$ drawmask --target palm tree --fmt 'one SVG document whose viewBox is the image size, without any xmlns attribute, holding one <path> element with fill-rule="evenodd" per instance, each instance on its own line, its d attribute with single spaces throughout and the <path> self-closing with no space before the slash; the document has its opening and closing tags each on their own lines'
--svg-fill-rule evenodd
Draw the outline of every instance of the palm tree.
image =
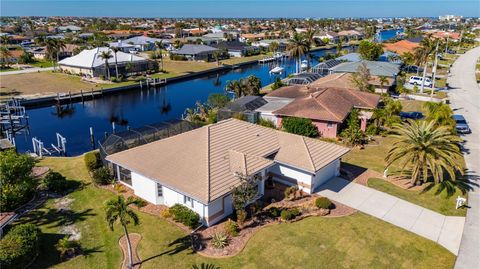
<svg viewBox="0 0 480 269">
<path fill-rule="evenodd" d="M 245 84 L 246 88 L 245 93 L 245 95 L 258 95 L 261 88 L 261 79 L 254 75 L 251 75 L 247 77 L 246 81 L 245 82 L 242 78 L 242 84 Z"/>
<path fill-rule="evenodd" d="M 309 49 L 307 42 L 302 34 L 295 32 L 292 38 L 291 38 L 287 47 L 287 49 L 292 57 L 296 58 L 296 73 L 299 73 L 299 69 L 300 65 L 301 57 L 306 54 Z"/>
<path fill-rule="evenodd" d="M 123 196 L 119 195 L 117 197 L 107 201 L 105 209 L 106 216 L 106 220 L 111 231 L 113 231 L 114 225 L 117 221 L 121 224 L 124 230 L 128 248 L 128 253 L 129 263 L 128 268 L 132 268 L 133 266 L 132 249 L 130 239 L 128 234 L 127 225 L 133 222 L 134 226 L 139 224 L 139 219 L 137 215 L 129 206 L 137 203 L 139 201 L 130 196 L 126 201 Z"/>
<path fill-rule="evenodd" d="M 66 237 L 61 238 L 55 246 L 58 251 L 60 252 L 60 256 L 63 260 L 66 256 L 73 256 L 79 252 L 81 251 L 81 247 L 77 241 L 73 240 L 69 240 L 69 236 L 64 236 Z"/>
<path fill-rule="evenodd" d="M 163 70 L 163 56 L 162 52 L 163 46 L 163 41 L 161 40 L 156 42 L 155 43 L 155 47 L 157 48 L 158 52 L 157 56 L 160 61 L 161 68 L 159 69 Z"/>
<path fill-rule="evenodd" d="M 110 78 L 110 73 L 108 61 L 110 59 L 113 57 L 110 50 L 104 50 L 106 51 L 102 51 L 97 57 L 103 59 L 105 62 L 105 78 L 108 79 Z"/>
<path fill-rule="evenodd" d="M 237 99 L 238 98 L 242 97 L 244 94 L 244 89 L 241 82 L 238 80 L 231 80 L 233 81 L 228 81 L 226 86 L 225 88 L 227 92 L 235 93 L 234 94 Z"/>
<path fill-rule="evenodd" d="M 449 105 L 442 103 L 431 102 L 427 102 L 423 105 L 427 112 L 426 115 L 426 120 L 433 121 L 434 121 L 436 126 L 444 126 L 449 127 L 452 132 L 455 130 L 455 121 L 452 117 L 453 112 Z"/>
<path fill-rule="evenodd" d="M 400 162 L 401 172 L 409 172 L 412 184 L 424 183 L 433 177 L 434 184 L 439 183 L 444 181 L 446 174 L 453 182 L 456 178 L 457 172 L 463 173 L 463 167 L 462 154 L 458 145 L 462 141 L 459 137 L 452 134 L 446 126 L 435 127 L 435 121 L 418 121 L 409 120 L 408 123 L 394 125 L 393 129 L 399 141 L 395 142 L 389 151 L 385 159 L 387 163 L 386 168 L 390 166 L 395 162 Z"/>
<path fill-rule="evenodd" d="M 3 68 L 9 65 L 9 60 L 11 56 L 12 55 L 10 51 L 6 46 L 2 45 L 1 47 L 0 45 L 0 55 L 1 63 L 0 63 L 2 68 Z"/>
<path fill-rule="evenodd" d="M 221 65 L 220 64 L 219 60 L 220 58 L 220 52 L 218 51 L 214 51 L 212 55 L 216 62 L 217 66 Z"/>
<path fill-rule="evenodd" d="M 111 47 L 112 52 L 113 50 L 115 61 L 115 66 L 116 76 L 117 80 L 119 77 L 118 66 L 117 57 L 117 53 L 121 50 L 117 47 Z"/>
<path fill-rule="evenodd" d="M 428 66 L 429 58 L 433 52 L 435 48 L 435 42 L 431 39 L 431 35 L 429 35 L 422 39 L 420 43 L 420 47 L 416 48 L 414 52 L 415 53 L 415 57 L 417 60 L 418 64 L 424 64 L 423 77 L 421 88 L 421 93 L 423 93 L 424 89 L 424 83 L 426 78 L 426 74 Z"/>
<path fill-rule="evenodd" d="M 388 83 L 388 78 L 385 76 L 379 76 L 380 85 L 383 90 L 384 85 Z"/>
<path fill-rule="evenodd" d="M 199 265 L 196 264 L 192 265 L 191 269 L 219 269 L 221 268 L 213 264 L 202 263 Z"/>
<path fill-rule="evenodd" d="M 279 48 L 279 43 L 275 41 L 274 41 L 270 43 L 269 47 L 269 51 L 273 53 L 277 52 L 277 51 Z"/>
</svg>

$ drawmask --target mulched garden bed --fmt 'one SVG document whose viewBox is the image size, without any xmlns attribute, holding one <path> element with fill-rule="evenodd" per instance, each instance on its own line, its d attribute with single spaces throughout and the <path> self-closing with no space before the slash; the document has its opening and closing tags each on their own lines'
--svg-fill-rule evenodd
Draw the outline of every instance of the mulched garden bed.
<svg viewBox="0 0 480 269">
<path fill-rule="evenodd" d="M 224 226 L 224 222 L 219 223 L 210 227 L 201 230 L 197 232 L 201 241 L 202 248 L 196 252 L 207 257 L 217 258 L 234 256 L 241 252 L 246 245 L 249 239 L 259 230 L 264 227 L 287 222 L 293 222 L 301 220 L 308 217 L 314 216 L 337 217 L 346 216 L 355 213 L 356 210 L 339 203 L 334 202 L 332 208 L 333 209 L 318 209 L 314 204 L 315 199 L 320 196 L 312 196 L 308 195 L 298 199 L 291 201 L 285 199 L 271 204 L 266 207 L 252 219 L 248 220 L 244 225 L 243 229 L 240 230 L 238 236 L 230 237 L 228 246 L 222 249 L 218 249 L 212 246 L 211 241 L 212 236 L 216 233 L 225 233 Z M 267 210 L 272 207 L 275 207 L 284 209 L 293 208 L 301 208 L 302 214 L 291 221 L 285 221 L 280 219 L 280 217 L 274 218 L 268 216 Z"/>
<path fill-rule="evenodd" d="M 139 257 L 137 252 L 137 248 L 138 244 L 141 239 L 141 235 L 137 233 L 129 233 L 129 236 L 132 248 L 132 252 L 133 266 L 132 268 L 137 269 L 141 267 L 141 261 Z M 128 269 L 128 247 L 125 235 L 123 235 L 119 240 L 119 244 L 123 254 L 123 258 L 121 268 L 124 269 Z"/>
</svg>

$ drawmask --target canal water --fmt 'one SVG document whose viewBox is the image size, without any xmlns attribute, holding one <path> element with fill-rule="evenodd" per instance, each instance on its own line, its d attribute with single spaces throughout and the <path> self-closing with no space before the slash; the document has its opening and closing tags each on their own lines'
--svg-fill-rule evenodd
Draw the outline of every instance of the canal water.
<svg viewBox="0 0 480 269">
<path fill-rule="evenodd" d="M 82 103 L 75 103 L 65 112 L 59 114 L 54 106 L 29 109 L 27 113 L 29 117 L 29 131 L 15 135 L 18 152 L 33 151 L 32 137 L 36 137 L 43 142 L 46 147 L 56 143 L 56 131 L 67 139 L 66 149 L 69 156 L 79 155 L 92 149 L 90 139 L 89 128 L 92 127 L 96 139 L 102 139 L 106 133 L 112 133 L 112 122 L 115 122 L 117 132 L 125 130 L 129 127 L 133 128 L 169 120 L 180 119 L 186 108 L 194 107 L 197 101 L 206 102 L 209 95 L 213 93 L 223 93 L 228 81 L 244 78 L 250 75 L 255 75 L 260 78 L 263 86 L 273 83 L 275 76 L 270 76 L 269 71 L 276 65 L 272 64 L 253 64 L 215 74 L 211 74 L 188 80 L 172 83 L 161 87 L 142 90 L 138 88 Z M 287 75 L 293 73 L 295 69 L 294 61 L 290 59 L 278 64 L 284 67 Z M 321 57 L 328 53 L 336 53 L 335 49 L 323 50 L 313 52 L 314 56 Z M 312 63 L 317 64 L 317 60 L 313 58 Z"/>
</svg>

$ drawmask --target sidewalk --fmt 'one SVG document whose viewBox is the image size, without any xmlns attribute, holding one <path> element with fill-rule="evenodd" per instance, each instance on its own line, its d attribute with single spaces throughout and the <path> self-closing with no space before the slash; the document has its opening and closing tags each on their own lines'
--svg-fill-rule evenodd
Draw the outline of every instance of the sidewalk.
<svg viewBox="0 0 480 269">
<path fill-rule="evenodd" d="M 317 194 L 341 203 L 402 228 L 421 236 L 436 242 L 443 246 L 457 256 L 460 245 L 465 218 L 445 216 L 433 211 L 403 200 L 396 197 L 356 183 L 340 178 L 334 178 L 323 185 L 317 190 Z"/>
<path fill-rule="evenodd" d="M 472 131 L 472 133 L 461 137 L 466 141 L 464 145 L 465 151 L 464 155 L 469 171 L 473 178 L 479 176 L 480 171 L 480 90 L 475 79 L 475 65 L 476 61 L 480 56 L 480 47 L 476 47 L 462 55 L 455 61 L 450 71 L 451 76 L 447 79 L 450 86 L 449 95 L 451 106 L 455 114 L 462 114 L 467 120 Z M 480 187 L 474 185 L 474 189 L 468 193 L 468 202 L 469 208 L 467 212 L 466 220 L 459 253 L 455 266 L 456 269 L 463 269 L 480 268 Z"/>
<path fill-rule="evenodd" d="M 53 67 L 49 67 L 47 68 L 29 68 L 20 70 L 10 71 L 0 72 L 0 76 L 7 75 L 11 75 L 29 73 L 33 73 L 37 72 L 50 71 L 55 69 Z"/>
</svg>

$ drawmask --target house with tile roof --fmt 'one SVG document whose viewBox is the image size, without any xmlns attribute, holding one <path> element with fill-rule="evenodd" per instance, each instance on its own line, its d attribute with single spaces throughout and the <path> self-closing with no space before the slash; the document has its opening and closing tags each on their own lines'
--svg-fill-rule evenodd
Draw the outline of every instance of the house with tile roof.
<svg viewBox="0 0 480 269">
<path fill-rule="evenodd" d="M 229 119 L 177 135 L 110 155 L 106 157 L 120 182 L 133 190 L 136 195 L 153 204 L 171 205 L 182 204 L 198 213 L 204 225 L 212 225 L 233 213 L 232 197 L 231 192 L 232 188 L 241 184 L 238 174 L 258 177 L 256 200 L 264 194 L 266 180 L 273 180 L 288 185 L 296 185 L 305 192 L 311 193 L 322 184 L 339 175 L 340 167 L 340 158 L 350 150 L 339 145 L 288 133 L 235 119 Z"/>
<path fill-rule="evenodd" d="M 387 51 L 393 52 L 397 54 L 402 55 L 407 52 L 412 53 L 413 53 L 416 48 L 420 47 L 419 43 L 414 42 L 407 40 L 401 40 L 394 43 L 384 43 L 383 46 L 384 50 Z"/>
<path fill-rule="evenodd" d="M 109 47 L 99 47 L 93 49 L 85 50 L 74 56 L 66 58 L 57 63 L 62 71 L 67 73 L 97 77 L 105 74 L 105 61 L 100 56 L 103 51 L 110 51 L 112 57 L 108 61 L 110 72 L 110 74 L 115 74 L 116 71 L 115 66 L 116 61 L 118 65 L 119 74 L 130 75 L 145 72 L 153 68 L 154 62 L 139 56 L 119 51 L 116 55 Z"/>
<path fill-rule="evenodd" d="M 380 96 L 376 94 L 360 91 L 353 88 L 348 88 L 350 82 L 346 81 L 336 80 L 342 83 L 337 83 L 327 80 L 322 83 L 307 85 L 299 85 L 283 87 L 268 94 L 266 98 L 277 98 L 291 101 L 277 110 L 270 112 L 275 115 L 276 125 L 279 129 L 282 125 L 282 119 L 286 117 L 295 117 L 311 119 L 313 123 L 317 128 L 321 137 L 331 138 L 335 138 L 340 131 L 344 123 L 351 111 L 355 108 L 360 110 L 361 130 L 366 131 L 367 121 L 372 117 L 372 110 L 377 107 L 380 101 Z M 262 113 L 259 117 L 263 117 Z"/>
</svg>

